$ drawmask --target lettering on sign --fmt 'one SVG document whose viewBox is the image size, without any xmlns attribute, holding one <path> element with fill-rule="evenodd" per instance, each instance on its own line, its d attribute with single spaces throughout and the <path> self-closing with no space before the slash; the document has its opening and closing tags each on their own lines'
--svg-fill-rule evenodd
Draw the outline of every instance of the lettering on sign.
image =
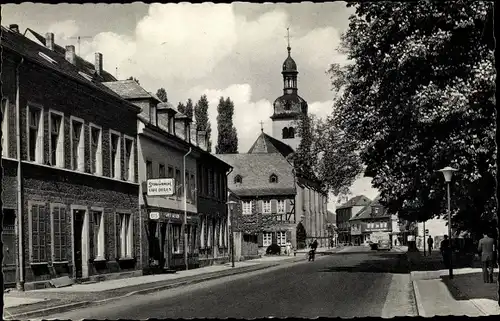
<svg viewBox="0 0 500 321">
<path fill-rule="evenodd" d="M 147 180 L 147 195 L 150 196 L 169 196 L 174 194 L 174 179 L 170 178 L 163 178 L 161 179 L 151 179 Z"/>
<path fill-rule="evenodd" d="M 153 220 L 157 220 L 161 217 L 160 216 L 159 212 L 150 212 L 149 217 L 151 217 L 149 218 Z"/>
<path fill-rule="evenodd" d="M 180 214 L 170 213 L 165 213 L 165 217 L 168 218 L 180 219 L 181 217 L 181 215 Z"/>
</svg>

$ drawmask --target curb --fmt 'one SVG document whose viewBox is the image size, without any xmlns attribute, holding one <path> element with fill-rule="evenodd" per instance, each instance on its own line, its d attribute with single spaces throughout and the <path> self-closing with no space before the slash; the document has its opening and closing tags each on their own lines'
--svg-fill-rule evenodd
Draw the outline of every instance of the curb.
<svg viewBox="0 0 500 321">
<path fill-rule="evenodd" d="M 100 305 L 128 297 L 134 295 L 143 295 L 169 289 L 203 282 L 221 278 L 234 275 L 253 272 L 278 266 L 283 264 L 277 263 L 272 263 L 270 264 L 265 264 L 255 267 L 242 268 L 230 272 L 226 274 L 213 275 L 199 278 L 200 279 L 187 280 L 171 284 L 168 284 L 151 288 L 140 290 L 130 292 L 124 295 L 118 296 L 96 301 L 85 301 L 66 304 L 33 311 L 29 311 L 13 315 L 8 316 L 5 320 L 25 319 L 33 317 L 41 317 L 53 314 L 67 312 L 77 308 L 87 307 L 91 305 Z M 295 263 L 305 260 L 303 259 L 298 260 L 286 263 Z"/>
<path fill-rule="evenodd" d="M 418 287 L 415 280 L 414 282 L 412 279 L 412 286 L 415 299 L 416 303 L 416 308 L 417 316 L 421 316 L 424 317 L 426 316 L 424 308 L 422 303 L 422 299 L 419 292 Z"/>
</svg>

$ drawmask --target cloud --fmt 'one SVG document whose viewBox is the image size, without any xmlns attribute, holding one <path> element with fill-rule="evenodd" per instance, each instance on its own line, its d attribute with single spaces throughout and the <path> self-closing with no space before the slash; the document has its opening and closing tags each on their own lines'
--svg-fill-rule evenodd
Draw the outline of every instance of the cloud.
<svg viewBox="0 0 500 321">
<path fill-rule="evenodd" d="M 53 23 L 47 28 L 47 32 L 54 32 L 54 42 L 66 41 L 73 37 L 78 36 L 79 28 L 75 20 L 64 20 L 66 21 L 61 21 Z"/>
</svg>

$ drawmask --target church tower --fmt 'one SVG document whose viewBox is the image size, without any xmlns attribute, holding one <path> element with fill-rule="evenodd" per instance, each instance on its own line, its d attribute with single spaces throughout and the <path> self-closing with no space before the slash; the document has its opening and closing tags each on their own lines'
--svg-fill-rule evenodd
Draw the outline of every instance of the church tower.
<svg viewBox="0 0 500 321">
<path fill-rule="evenodd" d="M 296 151 L 300 142 L 297 127 L 301 114 L 308 114 L 308 105 L 306 101 L 298 95 L 297 80 L 298 71 L 297 70 L 297 66 L 291 55 L 291 49 L 288 36 L 288 56 L 284 62 L 282 67 L 283 85 L 284 83 L 283 94 L 274 101 L 273 106 L 274 111 L 271 117 L 272 121 L 272 133 L 273 137 L 289 145 Z"/>
</svg>

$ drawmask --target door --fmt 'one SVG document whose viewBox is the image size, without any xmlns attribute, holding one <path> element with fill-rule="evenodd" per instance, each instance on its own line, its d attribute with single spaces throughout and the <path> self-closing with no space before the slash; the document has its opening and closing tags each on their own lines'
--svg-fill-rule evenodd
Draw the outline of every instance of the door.
<svg viewBox="0 0 500 321">
<path fill-rule="evenodd" d="M 16 280 L 16 259 L 15 236 L 15 210 L 11 209 L 3 209 L 3 229 L 2 233 L 3 249 L 3 259 L 2 266 L 4 278 L 4 287 L 8 287 L 15 286 Z"/>
<path fill-rule="evenodd" d="M 73 215 L 74 224 L 73 225 L 74 259 L 75 278 L 82 278 L 82 242 L 84 219 L 85 212 L 81 210 L 74 210 Z"/>
</svg>

